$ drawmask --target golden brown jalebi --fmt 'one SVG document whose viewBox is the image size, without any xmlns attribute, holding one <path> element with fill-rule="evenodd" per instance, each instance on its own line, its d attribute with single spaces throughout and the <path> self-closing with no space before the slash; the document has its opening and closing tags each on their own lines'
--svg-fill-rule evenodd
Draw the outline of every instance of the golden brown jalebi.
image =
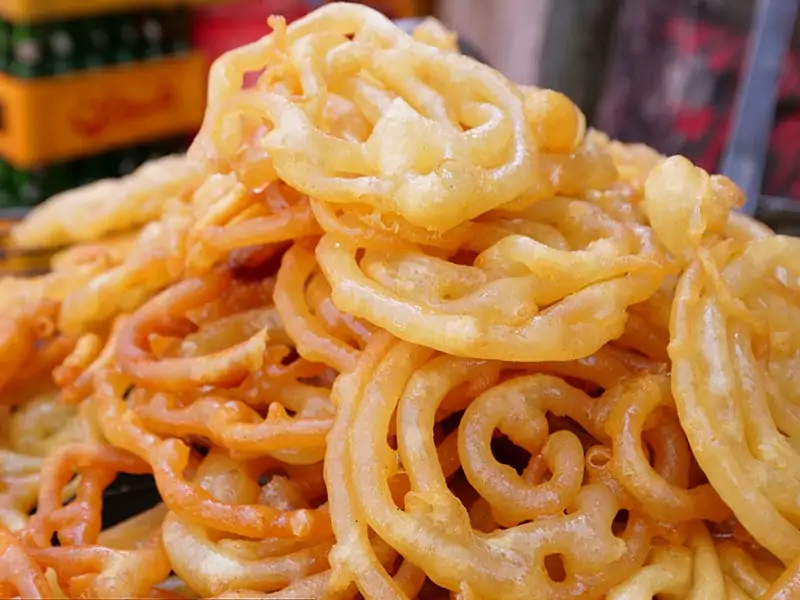
<svg viewBox="0 0 800 600">
<path fill-rule="evenodd" d="M 601 599 L 788 600 L 800 597 L 800 243 L 733 211 L 743 198 L 731 181 L 640 145 L 625 145 L 587 127 L 578 107 L 554 91 L 516 86 L 498 73 L 457 53 L 454 35 L 431 19 L 410 36 L 363 5 L 332 3 L 289 26 L 276 16 L 268 37 L 223 56 L 212 69 L 207 117 L 189 155 L 152 162 L 122 181 L 108 181 L 55 198 L 14 229 L 11 245 L 57 248 L 48 274 L 0 280 L 0 597 L 384 600 Z M 258 72 L 257 85 L 243 90 L 243 77 Z"/>
<path fill-rule="evenodd" d="M 483 248 L 479 235 L 472 235 L 469 249 L 477 254 L 473 264 L 454 263 L 414 249 L 391 251 L 366 249 L 358 262 L 358 241 L 326 235 L 317 247 L 318 261 L 332 287 L 334 303 L 343 310 L 378 325 L 403 339 L 457 355 L 524 361 L 565 360 L 587 356 L 622 334 L 629 306 L 647 300 L 661 285 L 666 269 L 658 258 L 658 249 L 646 232 L 619 224 L 585 201 L 556 198 L 540 202 L 515 218 L 553 227 L 562 234 L 564 250 L 510 229 L 502 239 Z"/>
</svg>

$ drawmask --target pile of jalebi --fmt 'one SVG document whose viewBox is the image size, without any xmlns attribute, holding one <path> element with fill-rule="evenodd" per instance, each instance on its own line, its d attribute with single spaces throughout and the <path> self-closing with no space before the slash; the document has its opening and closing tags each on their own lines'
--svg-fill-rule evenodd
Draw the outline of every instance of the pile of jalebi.
<svg viewBox="0 0 800 600">
<path fill-rule="evenodd" d="M 0 425 L 0 598 L 217 598 L 538 600 L 589 598 L 800 599 L 800 240 L 780 236 L 733 211 L 743 200 L 732 182 L 641 146 L 623 145 L 587 129 L 579 109 L 557 92 L 516 86 L 491 69 L 457 53 L 453 36 L 432 20 L 409 37 L 378 13 L 357 4 L 329 4 L 290 26 L 274 17 L 270 36 L 219 58 L 212 70 L 206 120 L 188 156 L 156 161 L 121 181 L 109 181 L 51 200 L 15 229 L 9 241 L 16 249 L 58 247 L 48 275 L 0 280 Z M 151 476 L 162 503 L 109 527 L 110 492 L 123 476 Z M 260 72 L 256 86 L 242 88 L 243 77 Z"/>
</svg>

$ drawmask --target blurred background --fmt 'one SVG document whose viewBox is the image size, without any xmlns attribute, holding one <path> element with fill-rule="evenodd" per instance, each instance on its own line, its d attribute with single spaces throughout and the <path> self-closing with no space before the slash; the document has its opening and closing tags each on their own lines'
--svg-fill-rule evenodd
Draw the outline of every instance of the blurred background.
<svg viewBox="0 0 800 600">
<path fill-rule="evenodd" d="M 148 159 L 184 149 L 199 126 L 204 111 L 206 75 L 210 62 L 225 51 L 265 35 L 269 14 L 284 14 L 290 22 L 325 2 L 305 0 L 0 0 L 0 207 L 30 207 L 63 190 L 101 178 L 125 175 Z M 517 82 L 553 88 L 566 93 L 583 109 L 590 124 L 624 141 L 640 141 L 668 154 L 682 153 L 708 170 L 718 171 L 734 120 L 734 107 L 759 0 L 423 0 L 365 1 L 394 19 L 434 14 L 458 33 L 485 61 Z M 763 194 L 800 200 L 800 27 L 795 22 L 791 47 L 777 66 L 777 90 L 763 171 Z"/>
</svg>

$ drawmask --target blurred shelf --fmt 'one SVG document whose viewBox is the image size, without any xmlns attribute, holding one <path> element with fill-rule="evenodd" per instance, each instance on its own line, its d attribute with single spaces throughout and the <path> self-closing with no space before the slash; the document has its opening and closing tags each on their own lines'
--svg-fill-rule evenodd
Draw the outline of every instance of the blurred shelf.
<svg viewBox="0 0 800 600">
<path fill-rule="evenodd" d="M 204 57 L 197 51 L 185 55 L 73 73 L 67 75 L 34 79 L 18 79 L 0 73 L 0 156 L 20 170 L 68 160 L 175 135 L 195 133 L 201 124 L 204 112 L 207 69 Z"/>
<path fill-rule="evenodd" d="M 190 49 L 190 11 L 178 8 L 141 10 L 81 19 L 64 19 L 43 23 L 23 24 L 0 20 L 0 71 L 20 79 L 32 79 L 56 75 L 66 75 L 83 70 L 89 70 L 159 58 L 186 54 Z"/>
<path fill-rule="evenodd" d="M 225 0 L 0 0 L 0 16 L 15 22 L 25 23 L 40 22 L 75 17 L 87 17 L 133 10 L 140 10 L 198 6 L 221 3 Z"/>
</svg>

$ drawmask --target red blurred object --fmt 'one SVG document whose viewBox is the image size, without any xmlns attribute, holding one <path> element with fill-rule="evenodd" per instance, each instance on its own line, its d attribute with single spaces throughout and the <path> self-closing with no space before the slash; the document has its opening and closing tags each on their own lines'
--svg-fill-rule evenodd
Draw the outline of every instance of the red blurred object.
<svg viewBox="0 0 800 600">
<path fill-rule="evenodd" d="M 716 171 L 730 132 L 731 114 L 744 60 L 747 38 L 750 28 L 751 0 L 717 3 L 682 0 L 666 3 L 661 0 L 630 0 L 625 2 L 614 52 L 609 65 L 607 82 L 595 117 L 595 125 L 618 139 L 647 143 L 667 155 L 682 154 L 708 171 Z M 763 194 L 800 200 L 800 24 L 798 24 L 794 47 L 784 62 L 763 187 Z M 738 6 L 744 7 L 737 14 L 734 9 Z M 701 3 L 705 10 L 697 10 Z"/>
<path fill-rule="evenodd" d="M 192 41 L 195 47 L 201 50 L 211 62 L 226 52 L 235 48 L 258 40 L 270 31 L 267 22 L 268 17 L 275 14 L 282 15 L 290 22 L 299 18 L 311 11 L 316 3 L 303 0 L 236 0 L 222 4 L 199 8 L 194 15 L 192 30 Z"/>
</svg>

